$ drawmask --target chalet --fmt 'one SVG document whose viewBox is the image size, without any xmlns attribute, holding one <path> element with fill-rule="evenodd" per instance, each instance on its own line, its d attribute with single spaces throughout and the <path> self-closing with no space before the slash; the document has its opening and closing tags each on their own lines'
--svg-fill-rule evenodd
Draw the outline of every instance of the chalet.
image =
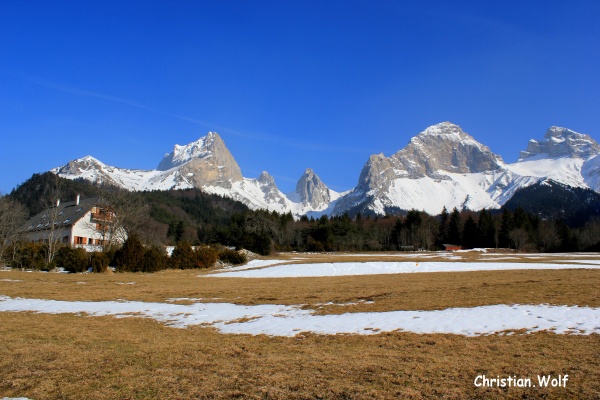
<svg viewBox="0 0 600 400">
<path fill-rule="evenodd" d="M 115 214 L 112 208 L 103 204 L 96 198 L 80 199 L 79 194 L 75 201 L 61 203 L 58 199 L 55 205 L 41 212 L 27 221 L 21 230 L 25 240 L 33 242 L 58 242 L 75 247 L 82 247 L 90 251 L 99 250 L 110 241 L 123 243 L 126 238 L 124 230 L 115 226 Z"/>
</svg>

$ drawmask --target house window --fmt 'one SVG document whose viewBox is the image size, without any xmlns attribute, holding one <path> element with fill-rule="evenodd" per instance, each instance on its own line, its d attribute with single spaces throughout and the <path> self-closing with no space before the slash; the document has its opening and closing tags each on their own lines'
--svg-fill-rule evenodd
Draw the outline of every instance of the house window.
<svg viewBox="0 0 600 400">
<path fill-rule="evenodd" d="M 74 236 L 76 237 L 74 238 L 75 244 L 86 244 L 87 239 L 83 237 Z"/>
</svg>

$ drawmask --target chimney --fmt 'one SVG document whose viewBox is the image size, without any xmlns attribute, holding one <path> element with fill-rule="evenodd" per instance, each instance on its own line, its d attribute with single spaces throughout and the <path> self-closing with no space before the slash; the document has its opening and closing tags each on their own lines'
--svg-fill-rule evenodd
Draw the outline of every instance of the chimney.
<svg viewBox="0 0 600 400">
<path fill-rule="evenodd" d="M 76 205 L 79 205 L 80 201 L 80 196 L 81 195 L 77 194 L 76 199 Z"/>
</svg>

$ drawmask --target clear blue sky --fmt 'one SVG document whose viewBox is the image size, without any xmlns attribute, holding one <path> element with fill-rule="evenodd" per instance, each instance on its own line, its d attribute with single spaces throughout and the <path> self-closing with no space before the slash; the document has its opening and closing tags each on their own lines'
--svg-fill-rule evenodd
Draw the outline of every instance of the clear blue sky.
<svg viewBox="0 0 600 400">
<path fill-rule="evenodd" d="M 112 166 L 153 170 L 174 144 L 186 144 L 212 131 L 218 131 L 247 177 L 257 177 L 263 169 L 271 173 L 282 191 L 292 191 L 305 168 L 310 167 L 333 189 L 344 190 L 354 187 L 364 164 L 372 153 L 393 154 L 427 126 L 451 120 L 511 163 L 531 138 L 541 139 L 550 125 L 564 126 L 600 140 L 600 1 L 298 1 L 183 1 L 66 1 L 0 0 L 0 191 L 6 193 L 31 176 L 89 154 Z"/>
</svg>

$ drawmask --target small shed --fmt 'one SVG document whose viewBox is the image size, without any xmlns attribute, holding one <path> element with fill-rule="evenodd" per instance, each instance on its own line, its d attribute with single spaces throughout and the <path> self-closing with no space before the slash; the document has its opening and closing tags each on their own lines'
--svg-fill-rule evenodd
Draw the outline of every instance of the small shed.
<svg viewBox="0 0 600 400">
<path fill-rule="evenodd" d="M 455 251 L 460 250 L 463 248 L 459 245 L 451 244 L 443 244 L 443 247 L 444 245 L 446 251 Z"/>
</svg>

